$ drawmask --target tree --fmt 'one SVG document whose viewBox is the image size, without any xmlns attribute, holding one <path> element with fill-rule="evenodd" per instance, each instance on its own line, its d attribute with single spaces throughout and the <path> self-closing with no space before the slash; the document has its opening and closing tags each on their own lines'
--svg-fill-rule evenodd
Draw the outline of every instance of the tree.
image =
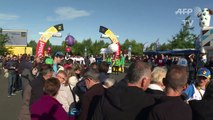
<svg viewBox="0 0 213 120">
<path fill-rule="evenodd" d="M 194 48 L 194 41 L 196 37 L 196 35 L 191 33 L 193 31 L 194 27 L 191 27 L 190 24 L 190 16 L 188 16 L 187 18 L 186 16 L 185 22 L 186 20 L 185 24 L 182 24 L 182 28 L 179 32 L 179 33 L 172 37 L 172 40 L 169 40 L 168 47 L 171 49 L 178 49 L 176 48 L 180 49 L 189 48 Z"/>
<path fill-rule="evenodd" d="M 0 55 L 6 55 L 7 53 L 11 53 L 10 52 L 5 46 L 5 45 L 8 41 L 9 38 L 7 34 L 2 34 L 2 29 L 0 32 Z"/>
<path fill-rule="evenodd" d="M 130 46 L 132 47 L 132 54 L 137 55 L 142 55 L 144 46 L 142 43 L 137 43 L 136 40 L 132 40 L 126 39 L 125 41 L 121 46 L 121 50 L 123 51 L 127 51 Z"/>
<path fill-rule="evenodd" d="M 34 55 L 36 54 L 36 50 L 37 44 L 35 41 L 36 40 L 31 40 L 27 45 L 28 47 L 32 47 L 33 56 Z"/>
</svg>

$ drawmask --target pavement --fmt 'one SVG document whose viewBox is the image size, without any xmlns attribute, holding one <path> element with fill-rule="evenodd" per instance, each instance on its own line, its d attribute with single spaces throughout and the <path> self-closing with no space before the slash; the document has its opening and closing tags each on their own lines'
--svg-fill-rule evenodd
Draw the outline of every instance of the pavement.
<svg viewBox="0 0 213 120">
<path fill-rule="evenodd" d="M 2 71 L 0 71 L 0 97 L 1 95 L 0 100 L 0 120 L 17 120 L 18 116 L 21 106 L 21 102 L 22 98 L 21 96 L 21 92 L 16 93 L 16 95 L 9 97 L 8 96 L 7 91 L 7 87 L 8 83 L 7 79 L 5 79 L 3 75 L 4 75 Z"/>
<path fill-rule="evenodd" d="M 21 94 L 21 92 L 16 93 L 16 95 L 9 97 L 8 98 L 7 91 L 7 86 L 8 84 L 7 79 L 6 79 L 2 76 L 4 75 L 2 71 L 0 69 L 0 96 L 1 94 L 0 101 L 0 120 L 17 120 L 17 119 L 20 111 L 22 99 Z M 125 74 L 126 73 L 119 73 L 118 75 L 110 74 L 110 78 L 112 78 L 118 81 L 119 81 L 124 78 Z"/>
</svg>

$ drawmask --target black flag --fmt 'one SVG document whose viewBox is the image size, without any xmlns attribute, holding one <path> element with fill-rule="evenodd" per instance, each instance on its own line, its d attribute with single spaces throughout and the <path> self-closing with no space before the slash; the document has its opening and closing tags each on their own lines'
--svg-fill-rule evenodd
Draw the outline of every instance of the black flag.
<svg viewBox="0 0 213 120">
<path fill-rule="evenodd" d="M 63 25 L 64 24 L 60 24 L 53 26 L 59 31 L 63 31 L 64 30 Z"/>
<path fill-rule="evenodd" d="M 109 29 L 103 26 L 100 26 L 99 32 L 100 32 L 104 34 L 104 33 Z"/>
</svg>

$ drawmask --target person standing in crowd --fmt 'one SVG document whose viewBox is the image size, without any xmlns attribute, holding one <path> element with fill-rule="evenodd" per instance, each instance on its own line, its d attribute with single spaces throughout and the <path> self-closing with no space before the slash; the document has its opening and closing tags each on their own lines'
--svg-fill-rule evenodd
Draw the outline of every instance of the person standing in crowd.
<svg viewBox="0 0 213 120">
<path fill-rule="evenodd" d="M 53 67 L 54 75 L 55 77 L 59 69 L 59 65 L 62 61 L 64 58 L 64 54 L 60 51 L 59 51 L 55 53 L 53 57 Z"/>
<path fill-rule="evenodd" d="M 213 76 L 213 56 L 210 56 L 210 58 L 208 62 L 207 63 L 207 67 L 210 71 L 211 72 L 211 76 Z"/>
<path fill-rule="evenodd" d="M 38 67 L 33 67 L 30 69 L 25 68 L 22 73 L 21 75 L 22 85 L 22 91 L 23 89 L 22 94 L 22 96 L 24 92 L 27 85 L 31 83 L 38 75 L 39 74 L 39 70 Z"/>
<path fill-rule="evenodd" d="M 96 60 L 92 54 L 90 58 L 89 57 L 90 63 L 90 64 L 96 62 Z"/>
<path fill-rule="evenodd" d="M 114 70 L 115 74 L 118 74 L 120 66 L 120 57 L 117 55 L 115 58 L 115 59 L 113 63 Z"/>
<path fill-rule="evenodd" d="M 100 75 L 99 73 L 93 70 L 91 70 L 87 71 L 84 75 L 84 78 L 83 78 L 85 81 L 86 86 L 88 90 L 86 92 L 83 96 L 81 104 L 80 112 L 79 116 L 77 120 L 91 120 L 92 116 L 93 115 L 98 102 L 103 94 L 104 93 L 104 89 L 99 79 Z"/>
<path fill-rule="evenodd" d="M 181 94 L 184 89 L 186 89 L 187 85 L 188 75 L 188 71 L 184 68 L 186 67 L 174 65 L 169 69 L 163 82 L 165 86 L 165 96 L 162 96 L 159 100 L 158 104 L 154 106 L 152 110 L 150 112 L 148 118 L 148 120 L 192 120 L 192 113 L 191 109 L 189 105 L 185 103 L 181 97 Z"/>
<path fill-rule="evenodd" d="M 193 84 L 189 85 L 187 89 L 183 92 L 189 97 L 187 97 L 187 101 L 193 100 L 193 99 L 197 100 L 201 100 L 205 92 L 206 86 L 210 80 L 211 76 L 210 70 L 209 70 L 206 68 L 201 68 L 199 69 L 198 69 L 197 73 L 196 77 L 197 75 L 196 79 L 197 81 Z"/>
<path fill-rule="evenodd" d="M 212 108 L 213 104 L 213 81 L 210 81 L 206 88 L 206 90 L 202 99 L 203 100 L 195 100 L 189 101 L 190 107 L 191 105 L 193 115 L 192 115 L 193 120 L 213 120 L 213 106 Z"/>
<path fill-rule="evenodd" d="M 146 93 L 152 94 L 154 98 L 158 99 L 162 96 L 166 94 L 164 94 L 164 89 L 165 87 L 163 83 L 163 79 L 165 78 L 167 71 L 167 69 L 162 67 L 155 67 L 153 71 L 152 72 L 151 77 L 151 81 L 150 86 L 149 84 L 147 91 L 146 89 Z"/>
<path fill-rule="evenodd" d="M 73 64 L 73 60 L 69 58 L 70 59 L 66 60 L 66 62 L 63 67 L 64 67 L 65 71 L 67 68 L 72 68 Z"/>
<path fill-rule="evenodd" d="M 71 92 L 69 86 L 66 86 L 65 84 L 67 80 L 67 73 L 64 71 L 60 71 L 56 74 L 58 75 L 56 76 L 59 81 L 60 81 L 61 85 L 57 95 L 55 97 L 62 105 L 62 106 L 67 113 L 69 112 L 69 108 L 72 102 L 73 104 L 74 100 Z"/>
<path fill-rule="evenodd" d="M 43 95 L 43 88 L 45 80 L 46 80 L 53 76 L 53 70 L 52 66 L 48 65 L 46 65 L 44 64 L 41 69 L 41 73 L 40 74 L 35 80 L 31 82 L 32 83 L 28 85 L 31 86 L 31 92 L 30 101 L 30 105 L 39 98 Z"/>
<path fill-rule="evenodd" d="M 193 80 L 195 80 L 196 72 L 196 67 L 195 56 L 196 55 L 192 54 L 188 56 L 188 63 L 189 75 L 188 84 L 192 84 L 196 81 Z"/>
<path fill-rule="evenodd" d="M 65 71 L 67 71 L 68 79 L 68 81 L 72 89 L 74 88 L 79 80 L 79 78 L 78 77 L 81 72 L 81 68 L 80 64 L 77 63 L 73 65 L 72 68 L 69 68 Z"/>
<path fill-rule="evenodd" d="M 120 60 L 121 70 L 123 72 L 125 72 L 125 58 L 123 54 L 121 52 L 120 56 Z"/>
<path fill-rule="evenodd" d="M 158 56 L 157 54 L 157 59 L 155 60 L 155 64 L 160 67 L 165 66 L 164 59 L 164 55 L 163 54 L 159 54 Z"/>
<path fill-rule="evenodd" d="M 23 90 L 26 84 L 25 83 L 22 83 L 22 81 L 28 82 L 28 81 L 25 81 L 30 79 L 30 82 L 33 79 L 32 76 L 30 76 L 31 74 L 28 73 L 31 73 L 31 70 L 32 70 L 33 66 L 32 63 L 28 60 L 27 54 L 23 54 L 21 58 L 20 64 L 18 65 L 18 74 L 19 74 L 19 79 L 18 80 L 19 81 L 19 88 L 18 88 L 19 90 Z M 25 78 L 22 77 L 22 73 L 23 73 L 23 75 L 29 75 L 31 78 L 28 79 L 25 79 L 26 78 L 26 76 L 24 76 Z M 25 80 L 22 80 L 22 79 L 25 79 Z M 26 74 L 25 72 L 27 72 Z M 25 85 L 23 86 L 23 84 Z M 24 72 L 24 73 L 23 73 Z"/>
<path fill-rule="evenodd" d="M 143 111 L 144 110 L 148 107 L 154 104 L 154 98 L 150 95 L 148 95 L 144 92 L 147 88 L 150 83 L 151 75 L 151 68 L 147 63 L 141 62 L 135 62 L 131 64 L 127 73 L 127 84 L 122 84 L 124 83 L 120 82 L 111 87 L 107 89 L 104 95 L 99 102 L 94 114 L 92 120 L 139 120 L 143 119 L 144 115 L 145 115 Z"/>
<path fill-rule="evenodd" d="M 109 65 L 110 67 L 112 64 L 112 59 L 111 55 L 107 55 L 106 60 L 106 61 Z"/>
<path fill-rule="evenodd" d="M 107 74 L 107 73 L 109 69 L 109 64 L 106 62 L 104 61 L 100 63 L 98 69 L 99 67 L 100 77 L 100 82 L 103 84 L 107 78 L 109 78 L 109 76 Z"/>
<path fill-rule="evenodd" d="M 6 67 L 4 68 L 8 69 L 8 74 L 9 72 L 8 79 L 8 97 L 11 97 L 13 95 L 17 95 L 13 92 L 15 92 L 15 84 L 17 77 L 17 72 L 18 68 L 17 70 L 18 66 L 17 57 L 18 56 L 14 55 L 12 56 L 12 60 L 11 58 L 6 64 Z"/>
<path fill-rule="evenodd" d="M 45 80 L 46 80 L 52 77 L 53 73 L 53 70 L 51 66 L 47 65 L 46 66 L 45 64 L 41 66 L 41 70 L 38 77 L 29 84 L 27 85 L 23 94 L 23 102 L 19 116 L 19 120 L 30 120 L 30 113 L 29 108 L 32 104 L 33 103 L 40 98 L 43 94 L 43 88 Z"/>
<path fill-rule="evenodd" d="M 69 118 L 67 114 L 60 103 L 54 98 L 58 93 L 58 91 L 60 87 L 60 83 L 58 79 L 56 78 L 48 78 L 44 83 L 44 95 L 43 95 L 36 101 L 32 104 L 30 108 L 31 116 L 31 120 L 69 120 Z"/>
</svg>

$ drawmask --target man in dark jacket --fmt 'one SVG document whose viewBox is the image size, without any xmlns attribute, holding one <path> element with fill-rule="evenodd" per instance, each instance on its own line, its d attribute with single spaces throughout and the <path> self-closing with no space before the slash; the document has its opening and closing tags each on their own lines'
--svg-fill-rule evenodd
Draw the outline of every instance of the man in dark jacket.
<svg viewBox="0 0 213 120">
<path fill-rule="evenodd" d="M 9 72 L 8 79 L 8 97 L 11 97 L 11 95 L 15 95 L 14 91 L 15 93 L 15 84 L 17 77 L 16 75 L 17 71 L 18 64 L 17 60 L 17 56 L 16 55 L 12 55 L 14 56 L 6 63 L 6 67 L 4 68 L 8 69 L 8 74 Z"/>
<path fill-rule="evenodd" d="M 159 105 L 158 103 L 152 110 L 149 115 L 148 120 L 192 120 L 192 112 L 190 106 L 184 102 L 180 96 L 183 90 L 186 89 L 187 85 L 188 75 L 188 71 L 182 66 L 172 66 L 168 71 L 166 75 L 166 77 L 163 81 L 165 86 L 165 95 L 167 96 L 162 96 L 159 101 Z"/>
<path fill-rule="evenodd" d="M 88 90 L 87 91 L 83 96 L 81 104 L 80 114 L 78 120 L 91 120 L 92 116 L 94 113 L 95 109 L 97 106 L 98 102 L 103 94 L 104 93 L 104 89 L 99 79 L 100 79 L 100 75 L 97 71 L 91 70 L 87 71 L 84 75 L 84 78 L 86 86 Z"/>
<path fill-rule="evenodd" d="M 26 78 L 26 76 L 22 76 L 22 74 L 25 74 L 25 75 L 29 73 L 24 73 L 32 70 L 32 66 L 33 66 L 31 62 L 27 59 L 27 54 L 23 54 L 21 58 L 20 64 L 18 66 L 18 73 L 19 75 L 17 81 L 18 81 L 17 88 L 19 90 L 23 90 L 25 86 L 23 86 L 22 82 L 24 81 L 22 80 Z M 22 73 L 23 71 L 25 72 L 23 73 Z M 24 70 L 27 69 L 28 69 L 28 70 Z"/>
<path fill-rule="evenodd" d="M 52 77 L 53 73 L 53 70 L 51 66 L 47 65 L 42 65 L 41 67 L 41 71 L 38 77 L 27 85 L 26 86 L 26 87 L 23 94 L 23 98 L 21 110 L 19 116 L 18 120 L 30 120 L 30 113 L 29 109 L 33 102 L 34 102 L 40 98 L 43 94 L 43 88 L 45 80 L 46 80 Z"/>
<path fill-rule="evenodd" d="M 150 96 L 145 93 L 144 90 L 146 90 L 150 82 L 151 74 L 151 68 L 148 64 L 141 62 L 134 62 L 129 68 L 127 75 L 127 84 L 122 84 L 123 82 L 117 84 L 106 90 L 106 92 L 99 103 L 93 116 L 93 120 L 132 120 L 143 119 L 143 110 L 148 107 L 154 104 L 154 99 L 150 94 Z"/>
</svg>

